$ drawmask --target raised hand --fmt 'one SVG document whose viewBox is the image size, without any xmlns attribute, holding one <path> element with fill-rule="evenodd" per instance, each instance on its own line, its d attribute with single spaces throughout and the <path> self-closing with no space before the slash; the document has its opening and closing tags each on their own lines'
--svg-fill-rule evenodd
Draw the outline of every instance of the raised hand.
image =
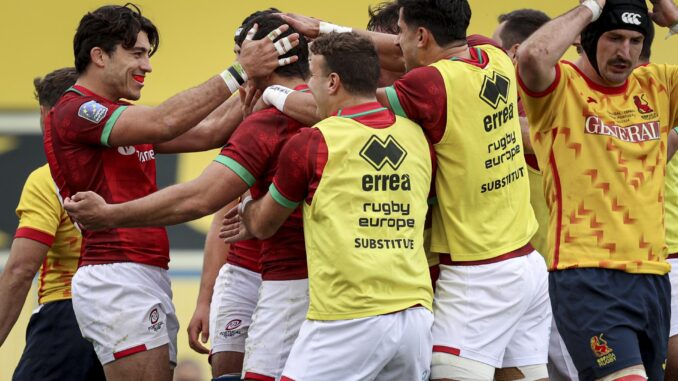
<svg viewBox="0 0 678 381">
<path fill-rule="evenodd" d="M 279 58 L 284 55 L 299 44 L 299 35 L 295 33 L 285 37 L 278 39 L 280 35 L 290 28 L 288 25 L 282 25 L 268 34 L 267 37 L 259 40 L 252 40 L 258 28 L 257 23 L 250 30 L 242 44 L 238 61 L 245 71 L 248 78 L 265 77 L 271 74 L 277 67 L 286 65 L 298 61 L 297 55 L 285 58 Z"/>
</svg>

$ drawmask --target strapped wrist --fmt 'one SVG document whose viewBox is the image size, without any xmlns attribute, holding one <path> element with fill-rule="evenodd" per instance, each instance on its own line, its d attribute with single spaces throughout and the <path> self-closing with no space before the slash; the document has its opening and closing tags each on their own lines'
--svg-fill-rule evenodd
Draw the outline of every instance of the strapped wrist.
<svg viewBox="0 0 678 381">
<path fill-rule="evenodd" d="M 277 85 L 273 85 L 268 87 L 267 87 L 262 95 L 262 100 L 266 105 L 273 106 L 281 112 L 283 112 L 285 103 L 287 98 L 294 90 L 283 86 Z"/>
<path fill-rule="evenodd" d="M 223 71 L 220 75 L 225 82 L 232 94 L 236 92 L 240 86 L 244 85 L 244 84 L 248 79 L 247 73 L 239 62 L 235 61 L 230 67 Z"/>
<path fill-rule="evenodd" d="M 333 32 L 340 33 L 348 33 L 352 32 L 352 28 L 351 27 L 347 27 L 341 26 L 326 22 L 321 21 L 319 25 L 319 35 L 325 35 Z"/>
<path fill-rule="evenodd" d="M 591 22 L 595 21 L 599 18 L 602 13 L 602 9 L 598 2 L 595 0 L 587 0 L 581 3 L 581 5 L 592 11 L 592 17 Z"/>
</svg>

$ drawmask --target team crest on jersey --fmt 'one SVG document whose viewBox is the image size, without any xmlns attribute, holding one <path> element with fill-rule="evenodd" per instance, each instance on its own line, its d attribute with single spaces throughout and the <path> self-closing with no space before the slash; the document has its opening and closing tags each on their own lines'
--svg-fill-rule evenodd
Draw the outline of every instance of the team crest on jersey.
<svg viewBox="0 0 678 381">
<path fill-rule="evenodd" d="M 383 141 L 375 135 L 372 135 L 360 151 L 360 156 L 364 159 L 378 171 L 379 171 L 387 164 L 396 171 L 399 168 L 407 155 L 407 153 L 403 147 L 390 135 Z"/>
<path fill-rule="evenodd" d="M 504 104 L 508 104 L 508 99 L 510 84 L 510 79 L 502 74 L 493 71 L 492 78 L 486 75 L 479 95 L 481 99 L 496 110 L 501 100 Z"/>
<path fill-rule="evenodd" d="M 91 122 L 97 124 L 105 117 L 108 111 L 108 108 L 97 102 L 92 100 L 81 105 L 78 111 L 78 116 Z"/>
<path fill-rule="evenodd" d="M 590 340 L 590 345 L 593 352 L 597 359 L 598 366 L 602 367 L 610 364 L 616 361 L 616 356 L 614 353 L 612 348 L 608 345 L 607 341 L 603 338 L 603 333 L 597 336 L 593 336 Z"/>
<path fill-rule="evenodd" d="M 645 99 L 645 93 L 640 96 L 635 95 L 633 98 L 634 102 L 634 103 L 639 113 L 643 114 L 647 114 L 655 112 L 654 111 L 650 106 L 648 102 Z"/>
</svg>

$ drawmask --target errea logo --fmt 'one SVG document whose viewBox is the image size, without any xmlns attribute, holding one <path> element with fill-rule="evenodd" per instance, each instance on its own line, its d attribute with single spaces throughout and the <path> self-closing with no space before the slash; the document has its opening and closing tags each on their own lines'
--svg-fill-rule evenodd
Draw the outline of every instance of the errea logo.
<svg viewBox="0 0 678 381">
<path fill-rule="evenodd" d="M 621 17 L 622 21 L 627 24 L 637 25 L 641 25 L 641 15 L 637 13 L 628 12 L 624 12 Z"/>
</svg>

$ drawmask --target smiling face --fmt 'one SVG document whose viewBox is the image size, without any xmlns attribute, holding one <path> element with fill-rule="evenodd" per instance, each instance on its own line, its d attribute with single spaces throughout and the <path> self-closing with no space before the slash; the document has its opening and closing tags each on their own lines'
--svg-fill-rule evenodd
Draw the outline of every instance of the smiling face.
<svg viewBox="0 0 678 381">
<path fill-rule="evenodd" d="M 398 22 L 399 32 L 396 43 L 400 48 L 402 52 L 406 71 L 408 71 L 421 65 L 417 57 L 418 53 L 417 45 L 418 39 L 417 32 L 417 28 L 410 28 L 405 22 L 403 18 L 403 10 L 401 7 Z"/>
<path fill-rule="evenodd" d="M 151 47 L 147 36 L 145 32 L 139 32 L 135 45 L 130 49 L 126 49 L 119 45 L 112 51 L 110 55 L 104 53 L 105 66 L 103 80 L 107 86 L 116 97 L 131 100 L 137 100 L 140 98 L 146 74 L 152 71 L 149 54 Z"/>
<path fill-rule="evenodd" d="M 597 60 L 599 73 L 603 80 L 612 85 L 622 85 L 638 64 L 644 38 L 640 32 L 621 29 L 617 29 L 603 33 L 598 41 L 597 50 Z"/>
<path fill-rule="evenodd" d="M 309 62 L 310 76 L 307 84 L 317 104 L 317 108 L 316 115 L 322 119 L 328 117 L 328 104 L 329 94 L 327 69 L 325 59 L 322 55 L 311 54 L 309 58 Z"/>
</svg>

